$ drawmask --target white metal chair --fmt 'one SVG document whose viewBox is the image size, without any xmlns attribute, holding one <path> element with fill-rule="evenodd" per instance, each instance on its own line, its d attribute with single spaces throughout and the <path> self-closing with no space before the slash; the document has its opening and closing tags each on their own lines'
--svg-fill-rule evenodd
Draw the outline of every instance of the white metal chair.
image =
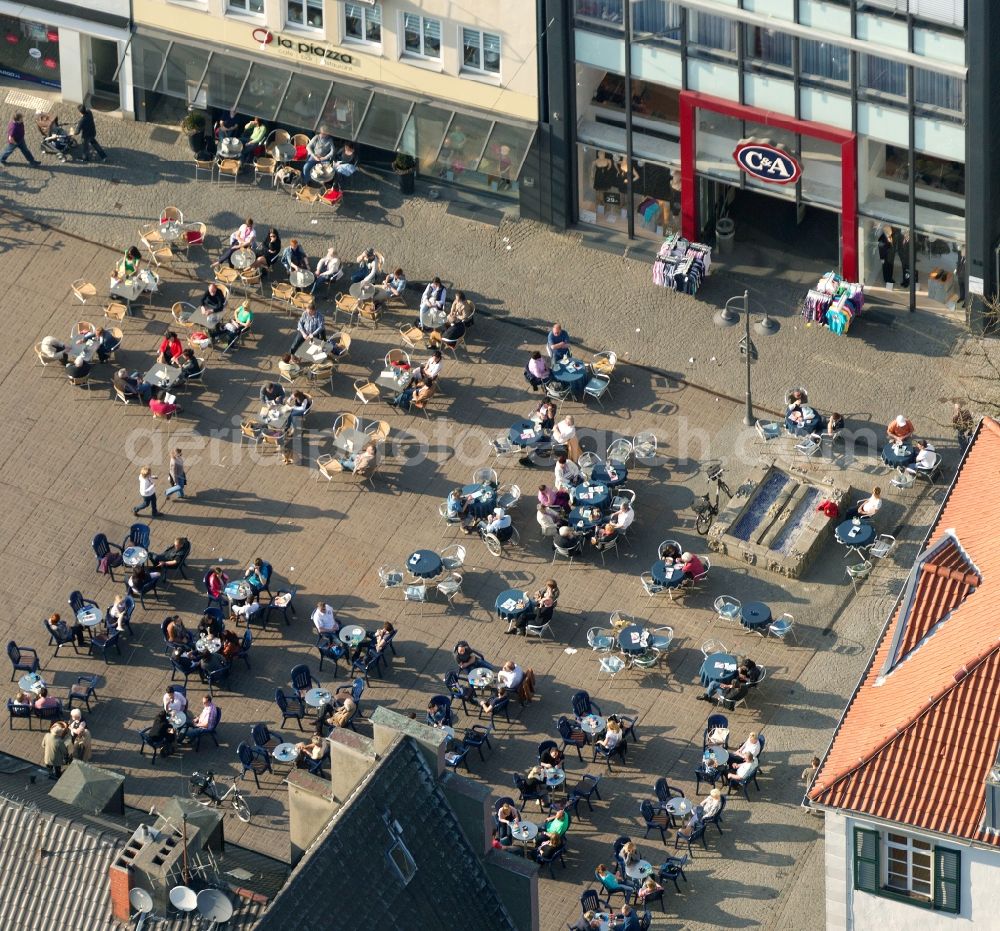
<svg viewBox="0 0 1000 931">
<path fill-rule="evenodd" d="M 880 534 L 869 548 L 868 552 L 869 558 L 887 558 L 893 551 L 896 544 L 896 539 L 892 535 L 886 534 Z"/>
<path fill-rule="evenodd" d="M 932 460 L 929 465 L 923 466 L 916 465 L 912 467 L 912 472 L 916 477 L 927 480 L 929 484 L 934 484 L 936 477 L 940 474 L 942 466 L 942 460 L 940 454 L 936 452 L 932 452 Z"/>
<path fill-rule="evenodd" d="M 599 669 L 598 676 L 601 673 L 607 673 L 611 681 L 617 675 L 626 668 L 627 664 L 623 659 L 615 655 L 604 655 L 599 660 Z"/>
<path fill-rule="evenodd" d="M 565 401 L 571 398 L 571 388 L 553 379 L 545 384 L 545 393 L 548 398 L 560 402 Z"/>
<path fill-rule="evenodd" d="M 620 610 L 614 610 L 610 616 L 609 623 L 615 630 L 619 630 L 624 627 L 631 625 L 635 623 L 634 617 Z"/>
<path fill-rule="evenodd" d="M 490 446 L 495 456 L 498 460 L 506 458 L 520 452 L 518 448 L 514 447 L 511 443 L 507 434 L 499 434 L 490 442 Z"/>
<path fill-rule="evenodd" d="M 623 487 L 621 487 L 616 490 L 611 506 L 612 510 L 618 510 L 624 502 L 628 502 L 630 506 L 634 507 L 634 503 L 636 498 L 636 491 Z"/>
<path fill-rule="evenodd" d="M 403 570 L 387 566 L 383 566 L 378 569 L 378 574 L 381 585 L 386 589 L 398 587 L 403 584 L 404 578 Z"/>
<path fill-rule="evenodd" d="M 811 457 L 817 455 L 821 452 L 821 443 L 814 440 L 807 436 L 795 445 L 795 451 L 807 457 Z"/>
<path fill-rule="evenodd" d="M 858 591 L 859 583 L 867 579 L 873 569 L 873 563 L 867 560 L 861 563 L 847 566 L 845 574 L 851 579 L 856 595 Z"/>
<path fill-rule="evenodd" d="M 551 617 L 550 619 L 540 624 L 526 624 L 524 629 L 525 631 L 525 636 L 535 635 L 542 639 L 546 631 L 547 631 L 554 637 L 551 633 Z"/>
<path fill-rule="evenodd" d="M 556 535 L 553 539 L 553 564 L 557 557 L 561 556 L 568 559 L 571 566 L 575 557 L 581 555 L 582 547 L 582 539 L 575 542 L 569 547 L 561 545 L 558 541 L 560 538 Z"/>
<path fill-rule="evenodd" d="M 461 574 L 456 572 L 438 582 L 436 588 L 439 593 L 444 595 L 450 605 L 454 599 L 461 591 L 462 582 L 463 578 Z"/>
<path fill-rule="evenodd" d="M 407 584 L 404 589 L 404 601 L 411 601 L 423 603 L 426 602 L 427 592 L 427 585 L 424 583 Z"/>
<path fill-rule="evenodd" d="M 659 544 L 657 552 L 659 559 L 665 559 L 667 556 L 675 553 L 678 557 L 684 551 L 678 541 L 672 540 L 664 540 Z"/>
<path fill-rule="evenodd" d="M 602 399 L 605 394 L 612 396 L 609 389 L 610 385 L 610 378 L 600 375 L 595 374 L 589 378 L 584 387 L 584 393 L 585 397 L 592 397 L 603 407 L 603 403 Z"/>
<path fill-rule="evenodd" d="M 915 483 L 916 477 L 916 473 L 905 469 L 898 469 L 895 475 L 890 481 L 890 486 L 903 490 L 911 488 Z"/>
<path fill-rule="evenodd" d="M 645 591 L 651 597 L 666 591 L 666 588 L 655 581 L 649 571 L 641 573 L 640 578 Z"/>
<path fill-rule="evenodd" d="M 495 487 L 499 484 L 497 473 L 492 468 L 484 467 L 474 471 L 472 478 L 472 484 L 491 484 Z"/>
<path fill-rule="evenodd" d="M 781 424 L 774 422 L 757 420 L 755 424 L 755 429 L 760 438 L 766 442 L 770 441 L 777 438 L 781 435 L 782 429 Z"/>
<path fill-rule="evenodd" d="M 717 597 L 714 603 L 714 607 L 720 620 L 739 621 L 741 616 L 741 603 L 738 599 L 725 595 Z"/>
<path fill-rule="evenodd" d="M 522 495 L 520 487 L 516 484 L 499 488 L 497 495 L 497 506 L 502 508 L 507 511 L 516 506 L 521 498 Z"/>
<path fill-rule="evenodd" d="M 450 513 L 446 503 L 441 503 L 438 507 L 439 514 L 444 520 L 446 524 L 452 526 L 461 524 L 462 520 L 461 516 L 455 516 Z"/>
<path fill-rule="evenodd" d="M 663 626 L 649 631 L 648 642 L 651 647 L 663 653 L 667 652 L 673 644 L 674 638 L 674 631 L 672 627 L 668 626 Z"/>
<path fill-rule="evenodd" d="M 461 569 L 464 565 L 466 556 L 466 549 L 463 545 L 455 544 L 442 551 L 441 555 L 442 563 L 444 569 L 450 571 Z"/>
<path fill-rule="evenodd" d="M 656 458 L 658 446 L 657 436 L 653 433 L 648 431 L 637 434 L 632 442 L 633 460 L 636 461 L 648 462 Z"/>
<path fill-rule="evenodd" d="M 592 373 L 601 376 L 610 377 L 613 373 L 617 364 L 618 358 L 616 353 L 612 351 L 603 351 L 596 354 L 588 365 Z"/>
<path fill-rule="evenodd" d="M 395 348 L 389 350 L 385 355 L 384 360 L 386 368 L 390 368 L 394 366 L 404 367 L 408 370 L 411 366 L 411 362 L 409 354 L 401 349 Z"/>
<path fill-rule="evenodd" d="M 615 643 L 615 639 L 611 634 L 599 627 L 595 627 L 588 630 L 587 635 L 587 640 L 588 644 L 594 652 L 608 652 L 613 649 Z"/>
<path fill-rule="evenodd" d="M 593 468 L 603 463 L 600 457 L 594 453 L 588 452 L 584 452 L 580 457 L 577 464 L 582 473 L 588 481 Z"/>
<path fill-rule="evenodd" d="M 633 445 L 629 440 L 622 438 L 618 438 L 609 445 L 606 456 L 606 461 L 617 461 L 626 465 L 633 454 Z"/>
<path fill-rule="evenodd" d="M 722 642 L 713 638 L 703 643 L 701 647 L 701 651 L 706 658 L 715 653 L 728 653 L 729 651 L 726 645 Z"/>
<path fill-rule="evenodd" d="M 784 641 L 786 638 L 790 637 L 797 642 L 797 636 L 794 630 L 794 617 L 790 614 L 786 612 L 768 626 L 768 633 Z"/>
</svg>

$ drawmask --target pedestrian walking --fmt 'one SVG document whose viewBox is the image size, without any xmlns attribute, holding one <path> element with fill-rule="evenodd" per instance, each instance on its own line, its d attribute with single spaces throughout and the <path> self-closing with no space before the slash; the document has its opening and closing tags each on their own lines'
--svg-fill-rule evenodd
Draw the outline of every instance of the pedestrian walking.
<svg viewBox="0 0 1000 931">
<path fill-rule="evenodd" d="M 7 128 L 7 144 L 0 156 L 0 164 L 6 165 L 8 159 L 15 149 L 19 149 L 31 166 L 38 166 L 42 163 L 35 158 L 27 147 L 25 141 L 25 132 L 23 114 L 17 111 L 14 115 Z"/>
<path fill-rule="evenodd" d="M 133 514 L 136 515 L 140 512 L 151 506 L 153 519 L 158 516 L 157 501 L 155 483 L 157 476 L 153 475 L 151 468 L 147 466 L 141 469 L 139 475 L 139 490 L 142 500 L 142 504 L 133 508 Z"/>
<path fill-rule="evenodd" d="M 82 146 L 82 160 L 89 161 L 92 147 L 102 162 L 107 160 L 107 155 L 96 139 L 96 127 L 92 111 L 81 103 L 78 107 L 80 118 L 73 133 L 80 139 Z"/>
<path fill-rule="evenodd" d="M 171 453 L 169 468 L 169 474 L 170 486 L 165 492 L 165 500 L 169 499 L 172 494 L 176 494 L 181 499 L 185 498 L 185 487 L 187 483 L 186 471 L 181 449 L 176 447 Z"/>
</svg>

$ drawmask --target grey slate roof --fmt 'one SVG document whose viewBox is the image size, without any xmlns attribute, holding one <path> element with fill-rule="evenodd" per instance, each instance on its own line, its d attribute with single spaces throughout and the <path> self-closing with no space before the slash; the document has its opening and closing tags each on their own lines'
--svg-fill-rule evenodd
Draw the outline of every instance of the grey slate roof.
<svg viewBox="0 0 1000 931">
<path fill-rule="evenodd" d="M 437 782 L 414 742 L 407 737 L 394 746 L 358 790 L 345 803 L 296 866 L 283 890 L 273 899 L 255 931 L 286 931 L 290 928 L 329 929 L 435 929 L 453 927 L 468 931 L 517 931 Z M 404 884 L 386 854 L 398 835 L 417 866 L 410 883 Z"/>
</svg>

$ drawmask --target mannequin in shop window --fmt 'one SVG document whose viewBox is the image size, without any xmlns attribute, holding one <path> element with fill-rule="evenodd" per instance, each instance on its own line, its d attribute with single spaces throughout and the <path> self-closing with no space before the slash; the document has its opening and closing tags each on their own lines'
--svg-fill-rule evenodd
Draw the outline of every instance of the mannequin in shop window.
<svg viewBox="0 0 1000 931">
<path fill-rule="evenodd" d="M 886 225 L 879 234 L 877 242 L 879 259 L 881 263 L 883 280 L 886 287 L 890 289 L 894 286 L 894 254 L 895 250 L 892 227 Z"/>
<path fill-rule="evenodd" d="M 901 287 L 909 287 L 910 281 L 910 240 L 909 231 L 905 229 L 901 229 L 895 236 L 895 241 L 896 253 L 899 259 L 902 271 Z M 917 279 L 917 273 L 914 269 L 914 278 Z"/>
<path fill-rule="evenodd" d="M 617 174 L 614 164 L 604 151 L 599 151 L 594 161 L 591 180 L 592 188 L 602 201 L 604 193 L 616 184 Z"/>
<path fill-rule="evenodd" d="M 618 162 L 617 168 L 618 170 L 618 184 L 621 190 L 625 191 L 627 187 L 629 171 L 629 164 L 627 159 L 623 157 Z M 639 180 L 639 173 L 633 162 L 631 169 L 633 185 Z"/>
</svg>

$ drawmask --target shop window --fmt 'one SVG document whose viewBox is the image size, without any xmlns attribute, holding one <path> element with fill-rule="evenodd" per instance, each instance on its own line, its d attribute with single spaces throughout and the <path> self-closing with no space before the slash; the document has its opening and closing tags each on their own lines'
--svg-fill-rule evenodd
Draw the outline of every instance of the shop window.
<svg viewBox="0 0 1000 931">
<path fill-rule="evenodd" d="M 345 35 L 347 39 L 375 44 L 380 44 L 382 40 L 382 13 L 381 4 L 377 3 L 373 5 L 359 2 L 348 2 L 344 4 L 345 18 Z"/>
<path fill-rule="evenodd" d="M 260 14 L 264 13 L 264 0 L 228 0 L 227 4 L 227 8 L 232 11 L 243 13 Z"/>
<path fill-rule="evenodd" d="M 200 94 L 203 78 L 209 58 L 209 53 L 198 48 L 175 42 L 170 49 L 165 65 L 154 89 L 159 93 L 185 98 L 188 104 L 195 106 L 203 106 L 204 102 Z"/>
<path fill-rule="evenodd" d="M 850 80 L 850 51 L 834 43 L 800 39 L 800 68 L 802 75 L 847 84 Z"/>
<path fill-rule="evenodd" d="M 303 127 L 310 130 L 316 126 L 323 106 L 330 90 L 330 81 L 294 73 L 277 117 L 279 123 L 294 127 Z"/>
<path fill-rule="evenodd" d="M 660 41 L 672 43 L 679 43 L 681 36 L 683 13 L 682 9 L 678 4 L 664 0 L 634 0 L 631 9 L 631 24 L 634 39 L 638 41 Z"/>
<path fill-rule="evenodd" d="M 534 136 L 534 128 L 520 127 L 498 122 L 494 127 L 479 166 L 479 171 L 486 176 L 486 184 L 496 192 L 515 191 L 520 170 Z"/>
<path fill-rule="evenodd" d="M 917 152 L 915 159 L 915 183 L 917 187 L 946 192 L 965 197 L 965 167 L 963 163 L 946 160 Z M 909 178 L 909 161 L 907 149 L 886 144 L 885 149 L 884 167 L 881 176 L 888 180 L 907 184 Z"/>
<path fill-rule="evenodd" d="M 237 104 L 240 114 L 257 115 L 266 121 L 271 121 L 284 94 L 291 72 L 281 69 L 254 63 L 248 76 Z"/>
<path fill-rule="evenodd" d="M 441 21 L 416 14 L 403 13 L 404 50 L 405 54 L 410 56 L 437 60 L 441 59 Z"/>
<path fill-rule="evenodd" d="M 690 11 L 688 17 L 688 40 L 689 46 L 700 47 L 705 49 L 734 54 L 737 49 L 737 23 L 725 17 Z"/>
<path fill-rule="evenodd" d="M 744 49 L 746 57 L 756 63 L 785 70 L 791 69 L 793 41 L 792 36 L 773 29 L 753 26 L 744 26 Z"/>
<path fill-rule="evenodd" d="M 249 62 L 217 53 L 212 54 L 205 77 L 203 88 L 206 95 L 207 107 L 227 111 L 235 105 L 249 68 Z"/>
<path fill-rule="evenodd" d="M 679 90 L 635 79 L 632 83 L 632 115 L 665 122 L 676 125 L 679 118 Z M 622 76 L 608 72 L 603 77 L 594 92 L 590 102 L 600 108 L 611 109 L 624 113 L 625 81 Z"/>
<path fill-rule="evenodd" d="M 316 29 L 323 29 L 323 0 L 287 0 L 287 23 L 305 26 Z"/>
<path fill-rule="evenodd" d="M 464 182 L 468 173 L 477 171 L 483 153 L 493 125 L 491 121 L 456 113 L 442 142 L 440 151 L 437 156 L 435 173 L 447 180 Z"/>
<path fill-rule="evenodd" d="M 463 54 L 463 70 L 500 75 L 501 50 L 501 37 L 497 35 L 463 27 L 462 32 Z"/>
<path fill-rule="evenodd" d="M 375 93 L 356 138 L 361 142 L 374 147 L 392 151 L 396 150 L 397 142 L 413 105 L 410 101 L 382 93 Z"/>
<path fill-rule="evenodd" d="M 417 161 L 421 172 L 429 174 L 437 174 L 437 158 L 447 129 L 451 120 L 451 112 L 428 104 L 417 103 L 412 110 L 399 143 L 399 150 L 414 157 Z"/>
<path fill-rule="evenodd" d="M 603 25 L 621 28 L 624 19 L 623 8 L 623 0 L 575 0 L 575 11 L 576 17 Z"/>
<path fill-rule="evenodd" d="M 357 138 L 358 130 L 368 108 L 372 95 L 372 91 L 351 85 L 335 83 L 325 105 L 319 124 L 325 126 L 337 137 L 353 140 Z"/>
<path fill-rule="evenodd" d="M 0 71 L 9 72 L 9 76 L 53 87 L 60 87 L 59 33 L 57 28 L 35 22 L 14 17 L 0 16 L 0 26 L 4 33 L 4 41 L 0 47 Z"/>
</svg>

